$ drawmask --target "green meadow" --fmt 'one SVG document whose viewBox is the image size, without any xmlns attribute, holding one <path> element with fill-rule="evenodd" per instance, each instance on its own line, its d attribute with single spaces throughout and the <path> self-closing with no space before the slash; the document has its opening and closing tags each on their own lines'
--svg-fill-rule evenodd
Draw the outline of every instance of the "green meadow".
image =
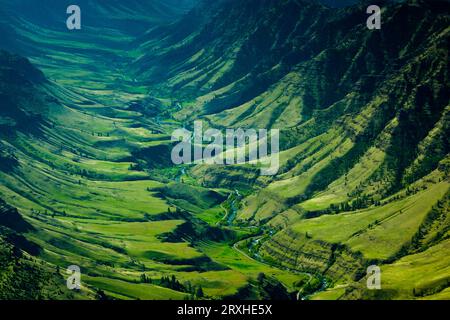
<svg viewBox="0 0 450 320">
<path fill-rule="evenodd" d="M 229 2 L 233 10 L 219 10 L 213 18 L 188 16 L 162 22 L 146 15 L 131 4 L 112 11 L 116 21 L 109 26 L 92 22 L 75 33 L 25 17 L 9 20 L 15 33 L 17 49 L 31 64 L 0 50 L 0 96 L 2 105 L 0 112 L 0 261 L 7 267 L 0 288 L 12 278 L 10 248 L 19 248 L 22 267 L 42 273 L 37 284 L 48 283 L 43 295 L 35 294 L 32 298 L 91 299 L 270 299 L 274 298 L 324 300 L 349 299 L 450 299 L 449 239 L 448 66 L 448 13 L 436 20 L 432 4 L 424 16 L 413 10 L 402 10 L 408 3 L 390 4 L 388 25 L 421 18 L 425 22 L 406 26 L 409 35 L 381 33 L 380 38 L 352 27 L 355 8 L 344 9 L 337 17 L 319 7 L 318 21 L 310 27 L 311 13 L 300 8 L 295 1 L 287 1 L 268 9 L 265 1 L 256 12 Z M 178 128 L 191 129 L 193 120 L 202 120 L 208 128 L 257 128 L 280 129 L 280 169 L 275 176 L 260 176 L 255 165 L 210 166 L 201 164 L 175 166 L 171 160 L 171 133 Z M 65 288 L 66 268 L 71 265 L 81 266 L 82 290 L 68 292 Z M 382 269 L 382 290 L 366 291 L 367 267 L 374 264 Z M 324 31 L 331 27 L 339 31 L 334 38 Z M 1 216 L 5 212 L 13 215 L 13 223 Z M 341 31 L 333 19 L 345 22 Z M 16 283 L 31 281 L 24 275 Z M 287 19 L 287 11 L 299 16 Z M 373 50 L 374 44 L 382 43 L 380 50 Z M 103 14 L 112 8 L 98 7 Z M 401 44 L 391 47 L 392 38 Z"/>
</svg>

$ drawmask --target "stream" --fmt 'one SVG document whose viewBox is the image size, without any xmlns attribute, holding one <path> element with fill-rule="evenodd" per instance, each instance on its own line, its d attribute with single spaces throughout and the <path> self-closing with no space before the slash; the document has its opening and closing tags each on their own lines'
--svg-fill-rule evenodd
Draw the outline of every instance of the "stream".
<svg viewBox="0 0 450 320">
<path fill-rule="evenodd" d="M 314 277 L 312 274 L 307 272 L 303 272 L 293 269 L 286 267 L 281 267 L 271 264 L 267 262 L 257 253 L 252 253 L 251 248 L 257 245 L 262 241 L 267 241 L 273 237 L 276 232 L 270 228 L 264 235 L 255 237 L 251 242 L 251 246 L 249 252 L 247 253 L 241 250 L 237 246 L 239 242 L 236 242 L 233 246 L 234 249 L 244 255 L 253 260 L 266 265 L 273 268 L 282 269 L 291 272 L 295 274 L 299 274 L 307 275 L 309 278 L 308 284 Z M 236 196 L 232 201 L 230 205 L 231 212 L 226 217 L 228 226 L 231 226 L 236 217 L 238 209 L 238 204 L 242 197 L 239 192 L 239 191 L 235 189 L 234 194 Z M 321 284 L 320 288 L 309 294 L 305 296 L 301 297 L 301 290 L 299 290 L 296 296 L 297 300 L 305 300 L 309 297 L 319 292 L 323 291 L 327 288 L 328 284 L 326 278 L 320 277 Z M 229 197 L 233 196 L 232 192 Z M 268 237 L 265 239 L 263 238 Z"/>
<path fill-rule="evenodd" d="M 227 222 L 228 226 L 231 226 L 237 215 L 238 207 L 236 203 L 238 201 L 241 199 L 241 196 L 238 190 L 236 189 L 235 188 L 234 193 L 236 197 L 235 200 L 234 198 L 230 205 L 230 211 L 227 216 Z M 234 194 L 230 194 L 231 197 Z"/>
<path fill-rule="evenodd" d="M 281 267 L 271 264 L 267 262 L 256 253 L 253 254 L 249 252 L 247 253 L 241 250 L 237 247 L 238 241 L 233 245 L 233 249 L 253 260 L 266 265 L 272 268 L 281 269 L 297 274 L 303 274 L 308 276 L 310 282 L 314 276 L 309 273 L 296 270 L 285 267 Z M 234 197 L 230 204 L 230 210 L 225 217 L 227 226 L 232 226 L 234 221 L 236 218 L 239 207 L 239 203 L 242 199 L 242 195 L 238 192 L 240 191 L 236 189 L 231 193 L 229 194 L 229 198 Z M 327 288 L 328 284 L 325 278 L 321 278 L 321 287 L 315 291 L 306 296 L 302 297 L 300 291 L 296 294 L 297 300 L 305 300 L 310 296 L 316 293 L 323 291 Z M 266 235 L 268 238 L 264 240 L 266 241 L 273 237 L 276 232 L 272 229 L 270 229 L 269 232 L 261 236 L 256 237 L 252 240 L 251 245 L 253 247 L 261 242 Z M 186 174 L 186 168 L 181 168 L 180 173 L 175 177 L 175 181 L 181 182 L 181 177 Z"/>
</svg>

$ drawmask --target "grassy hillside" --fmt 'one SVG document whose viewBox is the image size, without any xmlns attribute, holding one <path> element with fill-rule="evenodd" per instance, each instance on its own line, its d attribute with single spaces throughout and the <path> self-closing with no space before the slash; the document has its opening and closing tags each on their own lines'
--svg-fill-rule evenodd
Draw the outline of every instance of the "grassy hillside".
<svg viewBox="0 0 450 320">
<path fill-rule="evenodd" d="M 167 143 L 166 136 L 156 132 L 153 122 L 144 122 L 138 127 L 140 113 L 122 114 L 116 112 L 114 117 L 91 111 L 93 101 L 76 93 L 76 87 L 63 86 L 44 78 L 20 87 L 21 81 L 2 81 L 4 95 L 11 100 L 19 90 L 24 98 L 16 103 L 11 110 L 2 108 L 2 115 L 12 115 L 19 125 L 13 126 L 8 118 L 1 127 L 2 161 L 0 193 L 12 205 L 18 208 L 25 220 L 32 228 L 22 235 L 35 249 L 32 259 L 46 262 L 50 268 L 62 270 L 72 264 L 81 266 L 83 287 L 90 293 L 83 298 L 142 299 L 173 299 L 198 298 L 195 293 L 200 285 L 208 298 L 216 298 L 235 294 L 252 279 L 256 279 L 260 269 L 249 272 L 231 269 L 227 264 L 208 256 L 197 243 L 198 233 L 206 233 L 210 231 L 207 223 L 192 214 L 208 220 L 207 210 L 216 205 L 220 216 L 224 210 L 219 206 L 227 197 L 228 190 L 208 190 L 182 181 L 170 173 L 170 169 L 157 171 L 142 170 L 142 166 L 150 163 L 151 158 L 134 158 L 144 147 L 147 151 Z M 9 80 L 28 78 L 35 74 L 44 77 L 26 60 L 2 51 L 2 69 Z M 33 298 L 74 298 L 64 293 L 49 294 L 42 287 Z M 17 281 L 18 288 L 11 288 L 11 297 L 25 297 L 13 290 L 23 290 Z M 286 276 L 281 279 L 288 283 L 293 281 L 288 273 L 277 272 Z M 222 240 L 219 245 L 232 251 L 229 244 Z M 167 282 L 162 278 L 176 276 L 176 282 Z M 20 125 L 34 119 L 33 126 Z M 235 231 L 225 231 L 231 240 Z M 36 97 L 31 109 L 29 97 Z M 57 280 L 64 286 L 64 278 Z M 29 119 L 29 110 L 34 112 Z M 164 184 L 171 179 L 173 184 Z M 219 280 L 222 287 L 216 286 Z"/>
<path fill-rule="evenodd" d="M 84 290 L 83 291 L 71 292 L 65 287 L 65 280 L 60 269 L 38 258 L 33 257 L 41 248 L 30 242 L 21 234 L 33 230 L 33 227 L 23 219 L 16 209 L 8 205 L 0 198 L 0 299 L 5 300 L 67 299 L 84 299 L 92 297 L 92 293 Z"/>
<path fill-rule="evenodd" d="M 44 1 L 39 9 L 21 11 L 27 0 L 1 5 L 0 28 L 7 36 L 0 40 L 0 67 L 0 196 L 3 200 L 0 207 L 0 286 L 4 299 L 368 299 L 448 299 L 449 159 L 449 96 L 448 53 L 450 9 L 446 1 L 383 2 L 383 29 L 367 31 L 364 5 L 334 9 L 314 1 L 245 0 L 203 1 L 184 14 L 196 1 L 144 1 L 80 2 L 99 19 L 87 18 L 81 32 L 69 32 L 58 22 L 60 9 Z M 174 166 L 170 160 L 172 130 L 182 127 L 191 128 L 194 119 L 216 128 L 281 128 L 280 170 L 276 176 L 262 177 L 255 166 Z M 82 291 L 69 293 L 64 286 L 65 267 L 75 264 L 82 268 Z M 366 268 L 375 263 L 382 269 L 382 291 L 365 290 Z"/>
</svg>

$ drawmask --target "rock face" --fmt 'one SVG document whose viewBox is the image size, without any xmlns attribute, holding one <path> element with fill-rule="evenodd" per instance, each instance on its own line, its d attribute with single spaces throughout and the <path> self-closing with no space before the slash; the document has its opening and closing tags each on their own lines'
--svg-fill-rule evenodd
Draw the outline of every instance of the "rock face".
<svg viewBox="0 0 450 320">
<path fill-rule="evenodd" d="M 386 154 L 384 159 L 366 182 L 374 184 L 387 180 L 382 190 L 375 191 L 385 197 L 435 170 L 448 153 L 448 121 L 449 81 L 448 76 L 449 8 L 445 1 L 409 1 L 405 3 L 384 2 L 383 27 L 380 31 L 370 31 L 365 26 L 367 16 L 363 5 L 338 10 L 326 8 L 310 1 L 247 1 L 243 3 L 233 0 L 216 3 L 206 3 L 198 7 L 178 23 L 147 34 L 144 47 L 149 52 L 135 61 L 134 65 L 140 78 L 148 82 L 152 89 L 159 94 L 197 102 L 177 112 L 174 117 L 188 121 L 204 117 L 212 126 L 228 127 L 281 128 L 283 149 L 302 147 L 305 151 L 294 156 L 284 165 L 284 175 L 289 177 L 312 176 L 306 187 L 296 192 L 289 192 L 286 200 L 289 206 L 308 199 L 348 173 L 374 148 Z M 364 202 L 363 196 L 370 192 L 362 187 L 351 191 L 349 198 Z M 337 153 L 324 147 L 333 142 L 342 152 Z"/>
<path fill-rule="evenodd" d="M 381 30 L 367 30 L 366 4 L 329 8 L 338 1 L 272 0 L 237 0 L 201 1 L 189 13 L 178 19 L 195 1 L 182 1 L 181 10 L 174 9 L 174 1 L 115 1 L 80 1 L 87 33 L 72 33 L 70 40 L 65 39 L 64 21 L 59 14 L 67 3 L 63 1 L 47 11 L 53 1 L 42 1 L 42 6 L 24 13 L 21 20 L 4 22 L 0 11 L 0 32 L 7 34 L 0 45 L 19 51 L 41 67 L 50 81 L 26 59 L 0 50 L 0 191 L 11 204 L 26 200 L 25 221 L 18 211 L 0 201 L 0 234 L 7 245 L 8 266 L 12 259 L 9 252 L 38 254 L 41 249 L 25 239 L 24 235 L 61 256 L 77 256 L 103 276 L 123 260 L 123 277 L 143 271 L 141 265 L 159 263 L 155 275 L 168 265 L 190 264 L 184 272 L 226 271 L 243 278 L 235 268 L 241 252 L 286 272 L 314 274 L 308 294 L 327 285 L 338 287 L 334 298 L 414 298 L 444 294 L 448 284 L 447 256 L 449 221 L 449 114 L 450 88 L 448 59 L 450 10 L 447 1 L 380 1 L 383 12 Z M 231 128 L 281 129 L 281 168 L 276 176 L 262 177 L 255 166 L 202 166 L 175 168 L 170 158 L 170 132 L 179 127 L 189 128 L 194 120 L 204 120 L 208 127 Z M 160 236 L 139 239 L 139 247 L 156 246 L 144 254 L 123 247 L 132 247 L 123 236 L 132 223 L 154 225 L 169 223 Z M 243 287 L 236 297 L 256 297 L 250 287 L 259 285 L 262 297 L 281 288 L 272 278 L 249 284 L 245 278 L 229 284 L 223 275 L 208 282 L 208 290 L 218 285 Z M 386 290 L 374 296 L 363 294 L 366 266 L 376 263 L 386 269 Z M 35 24 L 56 35 L 52 41 L 28 30 Z M 96 218 L 120 231 L 90 231 Z M 418 279 L 402 283 L 411 273 L 407 266 L 413 267 Z M 12 3 L 0 0 L 3 11 L 14 10 Z M 17 1 L 15 9 L 27 7 L 28 0 Z M 241 232 L 251 237 L 232 244 Z M 188 221 L 172 228 L 171 219 Z M 236 189 L 237 198 L 223 196 Z M 215 264 L 232 250 L 234 254 Z M 224 256 L 215 253 L 223 246 Z M 102 19 L 92 18 L 102 11 Z"/>
<path fill-rule="evenodd" d="M 144 47 L 148 53 L 135 61 L 134 67 L 141 79 L 145 81 L 160 95 L 175 95 L 179 100 L 195 101 L 175 114 L 175 118 L 188 122 L 201 117 L 213 126 L 226 127 L 281 128 L 283 147 L 289 155 L 279 175 L 271 179 L 257 179 L 249 183 L 259 187 L 258 192 L 245 198 L 237 219 L 242 223 L 284 229 L 260 245 L 258 254 L 266 260 L 297 270 L 317 270 L 334 280 L 345 281 L 359 280 L 372 257 L 388 263 L 414 251 L 411 242 L 424 218 L 437 222 L 445 216 L 448 185 L 449 129 L 449 113 L 450 90 L 448 57 L 450 10 L 447 1 L 386 1 L 379 4 L 384 8 L 382 30 L 372 31 L 366 28 L 366 6 L 360 5 L 337 10 L 324 7 L 313 1 L 248 1 L 244 3 L 230 0 L 198 7 L 177 24 L 147 34 Z M 343 240 L 335 242 L 329 234 L 308 234 L 308 222 L 299 222 L 324 215 L 351 212 L 372 215 L 378 206 L 389 212 L 397 201 L 400 208 L 395 219 L 384 221 L 374 218 Z M 243 182 L 244 174 L 239 168 L 197 168 L 192 172 L 211 187 L 219 187 L 224 181 L 223 177 L 242 177 L 234 181 Z M 377 239 L 382 236 L 389 238 L 395 234 L 391 229 L 401 230 L 407 236 L 402 248 L 395 245 L 385 250 Z M 310 223 L 326 226 L 334 219 L 318 219 Z M 404 291 L 393 289 L 384 298 L 404 295 Z M 380 246 L 378 253 L 369 253 L 368 246 Z M 415 227 L 392 227 L 400 221 Z M 429 250 L 429 244 L 419 245 L 419 251 Z M 298 221 L 299 232 L 289 228 Z M 343 221 L 335 228 L 349 228 Z M 430 192 L 426 188 L 436 188 L 441 191 Z M 429 212 L 440 211 L 437 218 Z M 419 237 L 431 237 L 431 232 Z M 416 208 L 405 207 L 404 202 Z M 421 199 L 413 205 L 413 199 Z"/>
</svg>

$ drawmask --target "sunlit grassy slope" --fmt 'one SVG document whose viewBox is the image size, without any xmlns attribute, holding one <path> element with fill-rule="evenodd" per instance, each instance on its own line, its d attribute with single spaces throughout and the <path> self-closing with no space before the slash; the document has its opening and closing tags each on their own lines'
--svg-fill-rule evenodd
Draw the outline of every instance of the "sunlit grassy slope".
<svg viewBox="0 0 450 320">
<path fill-rule="evenodd" d="M 24 235 L 39 247 L 39 257 L 63 270 L 69 265 L 79 265 L 82 269 L 85 298 L 98 297 L 96 292 L 101 289 L 107 297 L 123 299 L 181 299 L 191 296 L 192 292 L 169 288 L 161 282 L 161 278 L 174 276 L 184 285 L 187 281 L 194 289 L 201 285 L 205 295 L 211 299 L 235 294 L 260 272 L 272 273 L 289 288 L 295 281 L 295 275 L 253 262 L 257 267 L 249 271 L 234 267 L 233 262 L 244 258 L 242 254 L 233 250 L 228 242 L 212 243 L 213 247 L 222 248 L 231 258 L 223 260 L 188 238 L 168 242 L 165 238 L 185 224 L 190 212 L 175 212 L 180 191 L 184 198 L 196 198 L 198 206 L 194 212 L 201 220 L 195 223 L 216 225 L 224 216 L 225 209 L 219 206 L 218 202 L 229 190 L 218 190 L 219 199 L 211 198 L 210 191 L 194 185 L 185 191 L 181 183 L 167 194 L 169 198 L 164 198 L 161 191 L 170 177 L 177 181 L 170 173 L 165 177 L 164 171 L 156 176 L 160 181 L 152 179 L 152 174 L 139 168 L 134 153 L 147 148 L 152 155 L 152 148 L 167 144 L 168 136 L 162 133 L 162 124 L 143 118 L 142 113 L 125 111 L 130 100 L 139 100 L 141 96 L 125 90 L 118 99 L 91 87 L 86 91 L 81 90 L 77 81 L 60 82 L 55 79 L 27 89 L 31 92 L 37 90 L 52 103 L 43 115 L 47 122 L 39 124 L 39 133 L 18 129 L 14 136 L 2 136 L 2 143 L 18 161 L 13 170 L 1 171 L 0 195 L 17 208 L 34 229 Z M 213 224 L 209 213 L 212 204 L 216 205 L 215 213 L 218 217 Z M 118 109 L 107 106 L 112 101 Z M 174 168 L 175 175 L 179 175 L 179 169 Z M 101 80 L 109 83 L 108 77 Z M 185 208 L 186 201 L 180 206 Z M 141 280 L 144 274 L 147 280 Z"/>
<path fill-rule="evenodd" d="M 63 27 L 21 14 L 9 21 L 15 33 L 14 49 L 29 58 L 34 67 L 25 60 L 1 51 L 0 59 L 0 197 L 17 209 L 31 229 L 11 231 L 35 245 L 32 258 L 43 262 L 53 285 L 37 298 L 68 298 L 162 299 L 272 298 L 276 291 L 284 297 L 311 299 L 448 299 L 449 147 L 448 11 L 419 0 L 388 7 L 385 27 L 379 32 L 367 32 L 355 6 L 338 13 L 303 1 L 248 1 L 243 5 L 237 1 L 206 3 L 177 22 L 164 26 L 142 13 L 140 2 L 130 1 L 127 8 L 101 7 L 101 12 L 112 12 L 115 20 L 109 27 L 101 20 L 87 23 L 81 32 L 67 32 Z M 189 127 L 194 119 L 203 119 L 210 127 L 281 128 L 280 170 L 274 177 L 261 177 L 252 166 L 173 166 L 170 160 L 170 133 L 178 127 Z M 57 289 L 64 285 L 64 268 L 73 264 L 81 266 L 83 289 L 73 296 Z M 365 269 L 373 263 L 382 267 L 382 291 L 365 291 Z M 278 291 L 261 280 L 263 274 L 282 288 Z M 156 1 L 158 13 L 168 5 Z M 0 229 L 1 242 L 6 239 L 6 231 Z M 196 294 L 201 286 L 204 297 Z"/>
</svg>

